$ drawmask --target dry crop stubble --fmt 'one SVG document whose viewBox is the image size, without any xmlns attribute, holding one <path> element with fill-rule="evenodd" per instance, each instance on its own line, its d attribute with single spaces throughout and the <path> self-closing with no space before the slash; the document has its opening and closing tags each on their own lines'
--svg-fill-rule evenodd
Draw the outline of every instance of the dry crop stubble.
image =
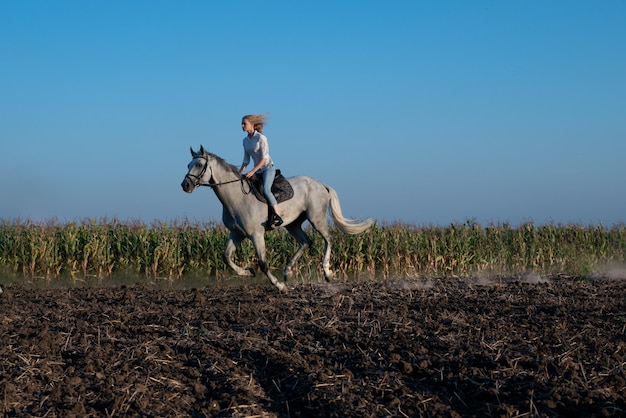
<svg viewBox="0 0 626 418">
<path fill-rule="evenodd" d="M 32 289 L 10 284 L 0 298 L 2 317 L 0 381 L 3 412 L 8 416 L 78 415 L 130 416 L 147 413 L 160 416 L 480 416 L 503 417 L 526 416 L 616 416 L 626 413 L 625 392 L 626 308 L 624 280 L 579 280 L 556 276 L 541 282 L 523 277 L 497 278 L 484 282 L 458 279 L 409 279 L 355 283 L 296 285 L 288 295 L 279 294 L 270 285 L 234 286 L 171 290 L 136 285 L 107 288 Z"/>
</svg>

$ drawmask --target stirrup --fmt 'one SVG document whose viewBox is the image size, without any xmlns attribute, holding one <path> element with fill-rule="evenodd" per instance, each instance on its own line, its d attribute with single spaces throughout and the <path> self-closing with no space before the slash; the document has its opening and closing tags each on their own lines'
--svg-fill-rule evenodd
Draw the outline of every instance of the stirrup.
<svg viewBox="0 0 626 418">
<path fill-rule="evenodd" d="M 275 228 L 279 227 L 283 224 L 283 220 L 279 215 L 275 214 L 274 215 L 271 224 L 272 227 Z"/>
</svg>

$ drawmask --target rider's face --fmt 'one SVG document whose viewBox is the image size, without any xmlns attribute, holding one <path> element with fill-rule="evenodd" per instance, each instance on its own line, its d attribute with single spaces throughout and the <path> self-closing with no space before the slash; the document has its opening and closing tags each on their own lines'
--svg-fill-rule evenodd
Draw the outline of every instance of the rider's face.
<svg viewBox="0 0 626 418">
<path fill-rule="evenodd" d="M 254 131 L 254 127 L 252 123 L 248 120 L 247 119 L 243 119 L 242 122 L 242 130 L 249 133 L 253 133 Z"/>
</svg>

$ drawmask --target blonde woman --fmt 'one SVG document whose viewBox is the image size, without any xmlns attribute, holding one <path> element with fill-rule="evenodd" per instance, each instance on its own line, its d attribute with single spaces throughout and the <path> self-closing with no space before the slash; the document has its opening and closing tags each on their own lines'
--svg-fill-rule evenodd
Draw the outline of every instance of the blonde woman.
<svg viewBox="0 0 626 418">
<path fill-rule="evenodd" d="M 250 162 L 251 157 L 254 163 L 254 167 L 245 174 L 246 179 L 257 173 L 263 176 L 263 191 L 268 203 L 272 209 L 268 222 L 268 226 L 272 228 L 276 228 L 282 225 L 283 221 L 279 213 L 277 201 L 271 190 L 276 174 L 276 169 L 269 153 L 269 146 L 266 136 L 262 133 L 265 122 L 266 115 L 247 115 L 242 118 L 241 127 L 247 134 L 243 139 L 244 156 L 242 164 L 239 171 L 243 173 Z"/>
</svg>

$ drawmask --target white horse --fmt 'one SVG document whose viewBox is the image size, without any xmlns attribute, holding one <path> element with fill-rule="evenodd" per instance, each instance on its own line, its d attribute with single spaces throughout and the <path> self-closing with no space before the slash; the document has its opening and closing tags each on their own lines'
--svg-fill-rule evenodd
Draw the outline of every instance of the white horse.
<svg viewBox="0 0 626 418">
<path fill-rule="evenodd" d="M 223 259 L 239 276 L 254 276 L 254 270 L 241 268 L 233 262 L 232 257 L 236 249 L 245 238 L 250 238 L 255 248 L 260 269 L 280 291 L 286 291 L 286 286 L 272 275 L 267 263 L 264 237 L 268 211 L 267 204 L 257 199 L 251 191 L 251 185 L 239 172 L 236 166 L 229 164 L 218 156 L 207 152 L 202 145 L 197 153 L 190 147 L 192 158 L 181 186 L 185 192 L 190 193 L 198 186 L 210 186 L 223 206 L 222 220 L 230 232 Z M 293 198 L 279 203 L 281 215 L 284 221 L 283 225 L 296 240 L 299 246 L 285 266 L 284 275 L 285 281 L 293 277 L 295 264 L 312 242 L 311 238 L 302 230 L 302 224 L 307 220 L 321 234 L 325 241 L 325 251 L 322 263 L 325 279 L 329 282 L 334 276 L 330 268 L 331 238 L 326 218 L 329 205 L 331 215 L 336 226 L 343 232 L 349 234 L 359 234 L 369 229 L 374 222 L 370 219 L 360 222 L 343 217 L 338 196 L 334 189 L 308 176 L 295 176 L 287 179 L 294 191 Z"/>
</svg>

